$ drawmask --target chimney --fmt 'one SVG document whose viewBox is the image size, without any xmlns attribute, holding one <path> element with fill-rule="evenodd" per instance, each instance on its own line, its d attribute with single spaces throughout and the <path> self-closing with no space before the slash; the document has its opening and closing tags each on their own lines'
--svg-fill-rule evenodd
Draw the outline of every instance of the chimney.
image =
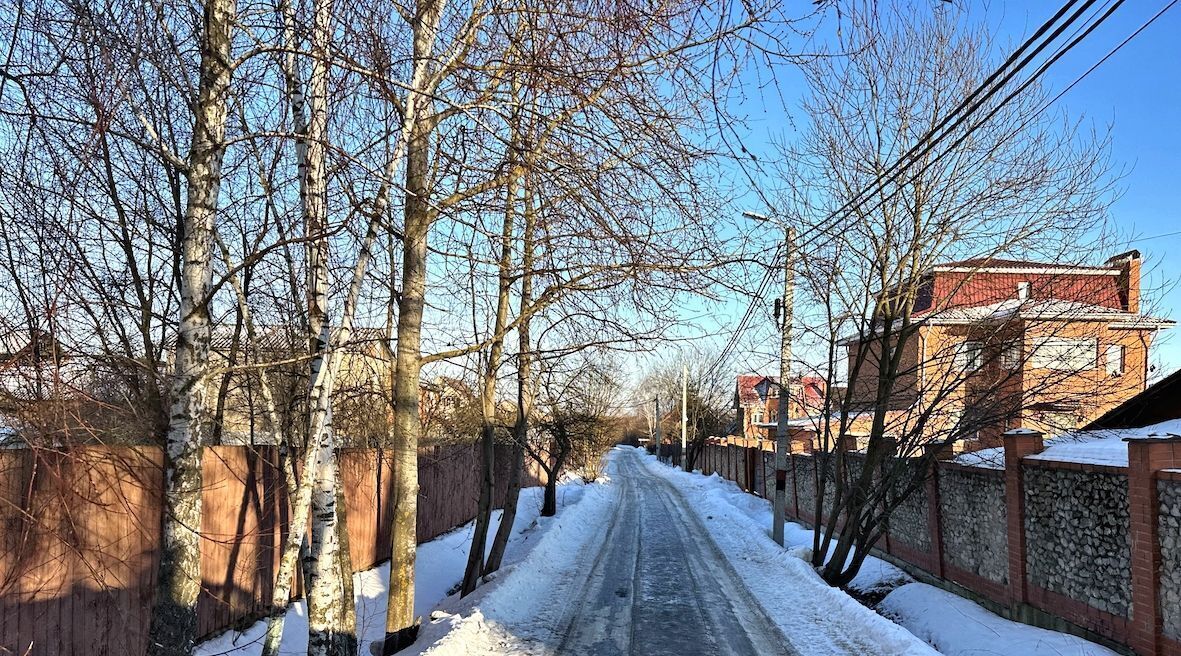
<svg viewBox="0 0 1181 656">
<path fill-rule="evenodd" d="M 1140 310 L 1140 300 L 1141 256 L 1139 250 L 1132 250 L 1110 258 L 1106 265 L 1120 268 L 1119 285 L 1119 294 L 1124 310 L 1131 313 L 1138 314 Z"/>
</svg>

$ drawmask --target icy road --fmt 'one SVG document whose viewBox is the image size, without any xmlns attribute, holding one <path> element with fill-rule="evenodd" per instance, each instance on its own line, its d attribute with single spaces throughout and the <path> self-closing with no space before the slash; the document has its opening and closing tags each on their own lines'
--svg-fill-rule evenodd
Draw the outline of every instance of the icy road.
<svg viewBox="0 0 1181 656">
<path fill-rule="evenodd" d="M 627 446 L 611 451 L 607 482 L 586 486 L 582 500 L 553 517 L 528 555 L 507 571 L 488 581 L 467 599 L 446 601 L 423 628 L 418 647 L 431 656 L 527 654 L 539 656 L 692 655 L 915 656 L 937 653 L 913 635 L 822 582 L 808 563 L 769 539 L 765 502 L 713 477 L 686 474 L 654 462 L 652 457 Z"/>
<path fill-rule="evenodd" d="M 578 603 L 568 619 L 557 654 L 604 656 L 622 654 L 714 654 L 738 656 L 799 653 L 769 618 L 745 586 L 733 584 L 741 580 L 714 543 L 695 513 L 687 511 L 681 493 L 664 479 L 650 475 L 635 453 L 629 450 L 615 454 L 612 481 L 619 486 L 619 501 Z"/>
</svg>

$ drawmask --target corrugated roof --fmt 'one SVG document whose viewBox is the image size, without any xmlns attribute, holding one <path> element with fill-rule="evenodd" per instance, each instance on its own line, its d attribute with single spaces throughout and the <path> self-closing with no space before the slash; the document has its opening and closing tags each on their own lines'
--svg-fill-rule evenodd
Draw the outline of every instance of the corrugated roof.
<svg viewBox="0 0 1181 656">
<path fill-rule="evenodd" d="M 955 307 L 935 312 L 923 317 L 923 321 L 931 323 L 987 323 L 1000 322 L 1016 319 L 1043 320 L 1059 319 L 1066 320 L 1097 320 L 1142 325 L 1146 327 L 1172 325 L 1172 320 L 1149 317 L 1105 306 L 1082 302 L 1057 299 L 1034 300 L 1010 299 L 986 305 Z"/>
<path fill-rule="evenodd" d="M 266 325 L 256 327 L 256 347 L 258 353 L 283 353 L 304 352 L 308 347 L 309 335 L 295 326 L 285 325 Z M 352 329 L 348 341 L 342 346 L 348 350 L 359 351 L 371 346 L 390 343 L 385 328 L 358 327 Z M 221 325 L 213 329 L 210 348 L 216 352 L 227 352 L 233 347 L 234 327 Z M 330 330 L 330 340 L 334 343 L 340 338 L 340 328 L 336 327 Z M 244 328 L 239 337 L 239 348 L 246 348 L 248 339 Z M 174 336 L 165 343 L 166 350 L 174 350 L 176 342 Z"/>
<path fill-rule="evenodd" d="M 1086 271 L 1109 270 L 1118 270 L 1120 266 L 1100 266 L 1073 264 L 1065 264 L 1042 262 L 1037 261 L 986 257 L 987 258 L 973 258 L 937 264 L 933 269 L 956 268 L 994 268 L 1017 269 L 1073 269 Z"/>
</svg>

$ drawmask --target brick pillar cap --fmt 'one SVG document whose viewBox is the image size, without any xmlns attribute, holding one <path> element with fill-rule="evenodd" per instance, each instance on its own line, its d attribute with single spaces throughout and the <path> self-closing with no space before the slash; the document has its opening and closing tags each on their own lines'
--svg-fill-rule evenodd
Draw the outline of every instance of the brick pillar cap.
<svg viewBox="0 0 1181 656">
<path fill-rule="evenodd" d="M 1026 428 L 1017 428 L 1005 432 L 1004 436 L 1016 436 L 1039 435 L 1044 434 L 1040 431 Z"/>
<path fill-rule="evenodd" d="M 1130 443 L 1160 443 L 1181 442 L 1181 435 L 1169 433 L 1151 433 L 1146 436 L 1123 437 L 1122 441 Z"/>
</svg>

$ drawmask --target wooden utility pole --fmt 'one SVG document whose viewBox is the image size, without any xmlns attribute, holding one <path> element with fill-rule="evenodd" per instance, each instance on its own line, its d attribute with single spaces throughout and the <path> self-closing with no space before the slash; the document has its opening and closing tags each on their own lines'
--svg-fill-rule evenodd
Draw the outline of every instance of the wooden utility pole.
<svg viewBox="0 0 1181 656">
<path fill-rule="evenodd" d="M 776 471 L 775 490 L 773 509 L 773 538 L 778 545 L 784 545 L 784 529 L 786 498 L 787 455 L 789 444 L 788 423 L 790 387 L 790 366 L 792 354 L 792 342 L 791 333 L 793 318 L 794 275 L 793 271 L 795 231 L 793 227 L 786 227 L 785 235 L 784 289 L 781 308 L 783 312 L 776 317 L 780 322 L 781 338 L 778 416 L 777 420 L 775 466 Z"/>
<path fill-rule="evenodd" d="M 659 461 L 661 454 L 662 439 L 660 423 L 661 419 L 659 402 L 659 398 L 658 396 L 654 399 L 655 403 L 655 454 Z"/>
<path fill-rule="evenodd" d="M 684 471 L 690 471 L 687 456 L 687 378 L 688 374 L 687 365 L 683 365 L 682 388 L 681 421 L 681 464 Z"/>
</svg>

